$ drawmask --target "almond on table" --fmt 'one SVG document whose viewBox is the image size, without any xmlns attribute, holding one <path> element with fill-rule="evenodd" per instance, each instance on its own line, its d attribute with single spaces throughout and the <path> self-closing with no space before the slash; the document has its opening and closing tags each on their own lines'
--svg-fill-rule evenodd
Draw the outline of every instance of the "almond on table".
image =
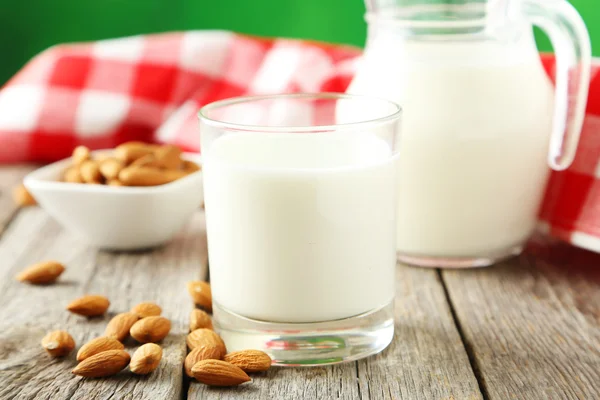
<svg viewBox="0 0 600 400">
<path fill-rule="evenodd" d="M 209 283 L 204 281 L 191 281 L 187 283 L 187 288 L 190 295 L 194 303 L 199 306 L 210 312 L 212 311 L 212 295 L 211 288 Z"/>
<path fill-rule="evenodd" d="M 116 314 L 109 322 L 105 330 L 104 335 L 115 339 L 119 341 L 122 341 L 128 337 L 131 328 L 139 319 L 138 315 L 130 312 Z"/>
<path fill-rule="evenodd" d="M 218 358 L 222 358 L 227 352 L 225 344 L 221 337 L 214 331 L 209 329 L 202 328 L 192 331 L 186 338 L 186 343 L 191 351 L 198 347 L 215 347 L 223 354 Z"/>
<path fill-rule="evenodd" d="M 130 366 L 131 372 L 138 375 L 146 375 L 155 370 L 158 366 L 162 357 L 162 349 L 159 345 L 152 343 L 148 343 L 139 347 L 134 353 L 131 359 Z"/>
<path fill-rule="evenodd" d="M 46 261 L 31 265 L 19 273 L 16 277 L 17 280 L 23 282 L 28 282 L 34 284 L 47 284 L 55 282 L 58 278 L 65 270 L 64 265 L 56 261 Z"/>
<path fill-rule="evenodd" d="M 72 371 L 73 374 L 92 378 L 111 376 L 118 373 L 128 365 L 130 361 L 130 356 L 125 350 L 109 350 L 94 355 L 84 360 L 75 367 Z"/>
<path fill-rule="evenodd" d="M 109 337 L 100 337 L 90 341 L 82 346 L 77 353 L 77 360 L 82 361 L 90 357 L 103 352 L 111 350 L 124 350 L 124 345 L 116 339 Z"/>
<path fill-rule="evenodd" d="M 137 341 L 141 343 L 159 342 L 167 336 L 171 328 L 171 322 L 166 318 L 158 316 L 149 316 L 151 317 L 142 318 L 133 325 L 130 330 L 130 335 Z"/>
<path fill-rule="evenodd" d="M 44 349 L 53 357 L 63 357 L 69 354 L 75 347 L 75 342 L 71 335 L 67 331 L 58 330 L 49 333 L 42 339 L 41 344 Z"/>
<path fill-rule="evenodd" d="M 235 386 L 250 381 L 250 378 L 243 370 L 236 366 L 227 362 L 219 360 L 208 359 L 196 363 L 192 368 L 193 377 L 202 383 L 213 386 Z"/>
<path fill-rule="evenodd" d="M 97 316 L 103 315 L 107 310 L 110 304 L 110 302 L 106 297 L 98 295 L 87 295 L 73 301 L 67 306 L 67 310 L 73 313 L 88 317 Z"/>
<path fill-rule="evenodd" d="M 213 326 L 211 318 L 205 311 L 197 309 L 193 309 L 190 314 L 190 332 L 195 330 L 203 328 L 212 330 Z"/>
<path fill-rule="evenodd" d="M 230 353 L 224 356 L 223 360 L 237 366 L 247 373 L 267 371 L 271 367 L 272 361 L 269 355 L 262 351 L 258 350 L 243 350 Z"/>
<path fill-rule="evenodd" d="M 193 366 L 200 361 L 208 359 L 215 359 L 219 360 L 223 358 L 224 351 L 218 347 L 214 346 L 201 346 L 193 349 L 186 357 L 184 363 L 184 369 L 186 373 L 189 377 L 193 377 L 192 370 Z"/>
</svg>

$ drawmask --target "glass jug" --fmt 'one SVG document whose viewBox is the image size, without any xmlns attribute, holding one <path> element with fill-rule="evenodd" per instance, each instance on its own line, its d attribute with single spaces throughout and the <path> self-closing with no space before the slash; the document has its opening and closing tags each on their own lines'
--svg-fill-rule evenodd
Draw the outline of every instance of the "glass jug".
<svg viewBox="0 0 600 400">
<path fill-rule="evenodd" d="M 398 103 L 403 107 L 397 249 L 400 261 L 423 266 L 458 267 L 486 266 L 519 252 L 534 229 L 550 166 L 555 169 L 567 168 L 574 157 L 582 124 L 587 96 L 591 52 L 588 32 L 576 10 L 565 0 L 367 0 L 368 39 L 363 59 L 347 92 L 383 97 Z M 555 88 L 543 69 L 534 40 L 532 24 L 541 27 L 551 39 L 557 59 Z M 346 109 L 341 114 L 361 111 Z"/>
</svg>

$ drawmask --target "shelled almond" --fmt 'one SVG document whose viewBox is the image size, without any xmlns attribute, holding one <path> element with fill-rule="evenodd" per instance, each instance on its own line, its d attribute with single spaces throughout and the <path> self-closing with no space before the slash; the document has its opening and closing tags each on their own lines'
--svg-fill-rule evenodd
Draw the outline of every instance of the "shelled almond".
<svg viewBox="0 0 600 400">
<path fill-rule="evenodd" d="M 81 174 L 79 167 L 74 165 L 70 167 L 66 170 L 65 171 L 63 175 L 63 179 L 65 182 L 74 183 L 85 183 L 85 182 Z"/>
<path fill-rule="evenodd" d="M 189 174 L 184 170 L 172 170 L 160 169 L 152 167 L 142 166 L 129 166 L 120 171 L 118 178 L 125 186 L 157 186 L 172 182 Z"/>
<path fill-rule="evenodd" d="M 100 184 L 104 181 L 102 175 L 100 172 L 100 167 L 98 162 L 93 160 L 87 160 L 82 162 L 79 166 L 79 171 L 82 178 L 85 183 L 92 184 Z"/>
<path fill-rule="evenodd" d="M 215 347 L 219 349 L 222 353 L 221 358 L 226 354 L 226 347 L 224 342 L 220 336 L 212 330 L 203 328 L 192 331 L 186 338 L 186 342 L 191 351 L 198 347 L 205 346 Z"/>
<path fill-rule="evenodd" d="M 131 372 L 138 375 L 146 375 L 155 370 L 158 366 L 162 357 L 162 349 L 159 345 L 152 343 L 148 343 L 139 347 L 134 353 L 131 359 L 130 366 Z"/>
<path fill-rule="evenodd" d="M 122 144 L 116 147 L 114 153 L 115 157 L 123 162 L 127 165 L 144 156 L 148 154 L 152 154 L 156 150 L 157 146 L 137 141 L 130 141 Z"/>
<path fill-rule="evenodd" d="M 100 184 L 110 186 L 153 186 L 166 184 L 186 176 L 201 169 L 199 165 L 191 161 L 183 159 L 181 149 L 173 145 L 157 145 L 134 141 L 121 144 L 116 147 L 111 155 L 104 154 L 94 157 L 86 146 L 79 146 L 72 152 L 71 165 L 64 171 L 62 181 L 72 183 Z M 19 198 L 25 199 L 23 194 Z"/>
<path fill-rule="evenodd" d="M 25 187 L 23 184 L 21 184 L 13 188 L 12 194 L 14 203 L 20 207 L 25 207 L 35 205 L 37 204 L 37 202 Z"/>
<path fill-rule="evenodd" d="M 208 359 L 196 363 L 192 368 L 192 375 L 200 382 L 213 386 L 235 386 L 250 381 L 250 378 L 243 370 L 236 366 L 227 362 L 220 360 Z"/>
<path fill-rule="evenodd" d="M 73 166 L 77 166 L 81 165 L 84 161 L 90 160 L 90 151 L 87 147 L 83 146 L 77 146 L 73 151 L 72 156 Z"/>
<path fill-rule="evenodd" d="M 43 348 L 47 351 L 50 356 L 55 357 L 63 357 L 69 354 L 75 347 L 75 343 L 73 338 L 68 332 L 59 330 L 48 333 L 42 340 L 41 344 Z"/>
<path fill-rule="evenodd" d="M 98 295 L 87 295 L 73 301 L 67 306 L 67 310 L 73 313 L 88 317 L 99 316 L 104 314 L 107 310 L 110 304 L 110 302 L 106 297 Z"/>
<path fill-rule="evenodd" d="M 156 157 L 153 153 L 151 153 L 143 156 L 137 159 L 128 165 L 131 167 L 149 167 L 157 168 L 161 167 Z"/>
<path fill-rule="evenodd" d="M 111 319 L 106 328 L 104 334 L 106 337 L 110 337 L 115 339 L 119 341 L 123 341 L 125 339 L 129 336 L 131 327 L 137 322 L 139 318 L 138 315 L 130 312 L 125 313 L 120 313 L 116 315 Z"/>
<path fill-rule="evenodd" d="M 271 366 L 272 361 L 269 355 L 259 350 L 243 350 L 230 353 L 224 356 L 223 360 L 237 366 L 247 373 L 260 372 L 268 370 Z"/>
<path fill-rule="evenodd" d="M 176 146 L 172 145 L 166 145 L 155 150 L 154 154 L 160 167 L 167 169 L 180 169 L 182 162 L 181 157 L 182 153 L 181 149 Z"/>
<path fill-rule="evenodd" d="M 212 330 L 213 326 L 211 318 L 204 310 L 194 309 L 190 314 L 190 332 L 194 331 L 194 330 L 203 328 Z"/>
<path fill-rule="evenodd" d="M 104 178 L 108 181 L 113 180 L 118 178 L 119 173 L 125 166 L 124 162 L 115 158 L 108 158 L 99 163 L 99 168 L 100 172 Z"/>
<path fill-rule="evenodd" d="M 184 160 L 182 166 L 183 169 L 189 173 L 192 173 L 197 171 L 201 169 L 199 165 L 198 164 L 188 160 Z"/>
<path fill-rule="evenodd" d="M 188 294 L 189 293 L 194 303 L 195 304 L 210 312 L 212 311 L 212 296 L 211 287 L 209 283 L 204 281 L 191 281 L 187 283 Z"/>
<path fill-rule="evenodd" d="M 47 261 L 43 262 L 37 263 L 26 268 L 15 277 L 18 281 L 31 283 L 32 284 L 49 284 L 55 282 L 58 278 L 65 270 L 65 266 L 56 261 Z"/>
<path fill-rule="evenodd" d="M 82 346 L 77 353 L 76 359 L 79 361 L 82 361 L 90 357 L 103 352 L 111 350 L 124 350 L 124 345 L 116 339 L 108 337 L 100 337 L 90 341 Z"/>
<path fill-rule="evenodd" d="M 125 350 L 108 350 L 94 355 L 84 360 L 75 367 L 72 371 L 73 374 L 91 378 L 105 377 L 113 375 L 124 369 L 130 363 L 130 356 Z"/>
<path fill-rule="evenodd" d="M 189 377 L 193 377 L 192 370 L 193 366 L 200 361 L 208 359 L 215 359 L 219 360 L 223 357 L 224 353 L 223 349 L 222 349 L 217 346 L 200 346 L 193 349 L 186 357 L 184 363 L 184 369 L 186 373 Z"/>
<path fill-rule="evenodd" d="M 141 319 L 132 325 L 130 331 L 130 335 L 137 341 L 141 343 L 155 343 L 160 341 L 165 338 L 171 329 L 171 322 L 166 318 L 158 316 L 151 316 Z"/>
</svg>

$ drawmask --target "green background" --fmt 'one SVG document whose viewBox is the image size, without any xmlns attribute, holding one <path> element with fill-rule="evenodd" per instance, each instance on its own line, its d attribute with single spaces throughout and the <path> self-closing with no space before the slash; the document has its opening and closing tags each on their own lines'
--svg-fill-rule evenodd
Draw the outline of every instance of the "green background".
<svg viewBox="0 0 600 400">
<path fill-rule="evenodd" d="M 0 0 L 0 83 L 4 82 L 35 54 L 56 43 L 92 40 L 144 33 L 196 29 L 224 29 L 258 35 L 304 38 L 363 46 L 365 40 L 364 5 L 363 0 L 138 0 Z M 593 44 L 600 44 L 600 0 L 570 0 L 579 11 L 588 25 Z M 547 40 L 538 34 L 539 45 L 542 50 L 550 50 Z"/>
</svg>

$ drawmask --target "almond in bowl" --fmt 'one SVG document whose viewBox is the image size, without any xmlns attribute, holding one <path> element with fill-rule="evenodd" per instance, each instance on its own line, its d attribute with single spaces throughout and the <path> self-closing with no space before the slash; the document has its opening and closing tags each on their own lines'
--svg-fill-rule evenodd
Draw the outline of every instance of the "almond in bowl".
<svg viewBox="0 0 600 400">
<path fill-rule="evenodd" d="M 189 221 L 190 217 L 203 201 L 202 173 L 198 155 L 177 152 L 172 146 L 140 145 L 137 141 L 114 149 L 88 152 L 80 148 L 75 151 L 72 157 L 41 168 L 27 175 L 24 182 L 26 188 L 46 211 L 68 230 L 97 247 L 112 250 L 138 250 L 166 244 Z"/>
<path fill-rule="evenodd" d="M 167 184 L 198 171 L 200 168 L 198 164 L 184 158 L 182 151 L 175 145 L 156 145 L 139 142 L 127 142 L 117 147 L 111 152 L 97 154 L 82 146 L 75 148 L 71 157 L 71 164 L 63 171 L 62 180 L 69 183 L 104 185 L 115 187 L 130 186 L 155 186 Z"/>
</svg>

